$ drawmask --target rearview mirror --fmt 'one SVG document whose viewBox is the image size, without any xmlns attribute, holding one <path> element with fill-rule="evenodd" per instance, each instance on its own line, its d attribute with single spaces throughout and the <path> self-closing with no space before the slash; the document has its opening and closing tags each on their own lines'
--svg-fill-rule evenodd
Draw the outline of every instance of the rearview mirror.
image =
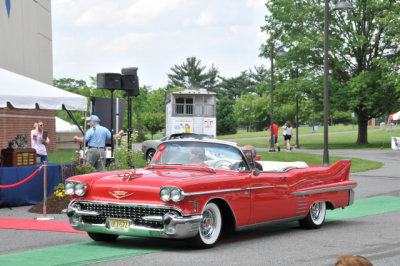
<svg viewBox="0 0 400 266">
<path fill-rule="evenodd" d="M 252 170 L 252 175 L 254 176 L 258 176 L 260 173 L 259 169 L 256 168 Z"/>
</svg>

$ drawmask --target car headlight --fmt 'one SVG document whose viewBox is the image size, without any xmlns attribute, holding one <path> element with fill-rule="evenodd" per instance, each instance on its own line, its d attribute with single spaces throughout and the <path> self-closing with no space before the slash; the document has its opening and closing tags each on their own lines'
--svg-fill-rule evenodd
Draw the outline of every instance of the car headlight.
<svg viewBox="0 0 400 266">
<path fill-rule="evenodd" d="M 74 187 L 75 187 L 74 183 L 70 182 L 67 182 L 65 185 L 65 191 L 67 195 L 72 195 L 74 192 Z"/>
<path fill-rule="evenodd" d="M 161 200 L 165 201 L 165 202 L 169 201 L 171 196 L 170 194 L 170 190 L 167 188 L 162 188 L 160 192 L 160 196 Z"/>
<path fill-rule="evenodd" d="M 75 194 L 79 196 L 83 196 L 85 193 L 86 185 L 83 183 L 77 183 L 75 186 L 75 191 L 74 189 Z"/>
<path fill-rule="evenodd" d="M 85 194 L 86 190 L 86 184 L 79 182 L 74 181 L 72 182 L 66 182 L 65 186 L 65 190 L 66 194 L 71 195 L 83 196 Z"/>
<path fill-rule="evenodd" d="M 174 188 L 173 190 L 172 188 L 170 195 L 171 193 L 171 200 L 175 202 L 178 202 L 182 200 L 183 199 L 182 194 L 182 190 L 178 188 Z"/>
<path fill-rule="evenodd" d="M 163 201 L 167 202 L 171 200 L 175 202 L 178 202 L 183 200 L 184 198 L 184 191 L 181 189 L 177 187 L 173 187 L 165 186 L 167 187 L 162 187 L 160 191 L 160 197 Z"/>
</svg>

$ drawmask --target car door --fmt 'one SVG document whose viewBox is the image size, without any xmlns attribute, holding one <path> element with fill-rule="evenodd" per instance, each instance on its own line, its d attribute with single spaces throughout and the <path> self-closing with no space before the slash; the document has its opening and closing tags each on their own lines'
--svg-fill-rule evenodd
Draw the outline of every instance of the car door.
<svg viewBox="0 0 400 266">
<path fill-rule="evenodd" d="M 268 172 L 262 172 L 257 176 L 252 176 L 250 181 L 251 197 L 251 224 L 261 223 L 263 222 L 283 219 L 291 217 L 294 212 L 294 206 L 293 199 L 289 193 L 286 173 Z"/>
</svg>

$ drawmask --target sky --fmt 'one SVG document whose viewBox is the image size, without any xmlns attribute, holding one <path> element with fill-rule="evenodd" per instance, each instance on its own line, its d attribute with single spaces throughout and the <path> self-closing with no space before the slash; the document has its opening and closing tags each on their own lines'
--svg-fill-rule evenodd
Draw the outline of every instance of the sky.
<svg viewBox="0 0 400 266">
<path fill-rule="evenodd" d="M 265 58 L 259 57 L 261 44 L 267 39 L 266 33 L 260 29 L 264 24 L 266 11 L 265 0 L 105 0 L 52 0 L 53 78 L 71 78 L 89 81 L 89 76 L 95 76 L 99 73 L 120 73 L 123 67 L 138 67 L 138 73 L 140 86 L 150 86 L 154 89 L 165 87 L 168 82 L 168 75 L 174 65 L 182 65 L 188 57 L 195 56 L 207 70 L 213 65 L 219 70 L 221 76 L 227 78 L 239 76 L 241 72 L 267 63 Z"/>
</svg>

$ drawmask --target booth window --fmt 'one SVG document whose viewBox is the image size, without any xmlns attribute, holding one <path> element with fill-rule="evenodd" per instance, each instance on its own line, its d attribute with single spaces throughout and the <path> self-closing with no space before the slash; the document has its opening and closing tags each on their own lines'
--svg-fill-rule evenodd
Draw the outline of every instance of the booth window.
<svg viewBox="0 0 400 266">
<path fill-rule="evenodd" d="M 181 97 L 183 98 L 176 98 L 176 114 L 192 115 L 193 113 L 193 98 L 185 98 Z"/>
</svg>

